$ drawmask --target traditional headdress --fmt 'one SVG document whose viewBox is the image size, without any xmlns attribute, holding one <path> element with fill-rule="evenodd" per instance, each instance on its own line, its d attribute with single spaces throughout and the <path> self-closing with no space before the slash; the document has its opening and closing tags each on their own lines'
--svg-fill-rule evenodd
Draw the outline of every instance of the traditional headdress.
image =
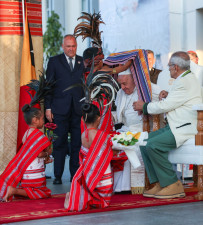
<svg viewBox="0 0 203 225">
<path fill-rule="evenodd" d="M 74 30 L 74 34 L 76 37 L 77 38 L 78 36 L 82 36 L 83 41 L 88 37 L 92 39 L 92 45 L 95 47 L 101 48 L 102 46 L 101 36 L 102 30 L 100 33 L 99 28 L 99 26 L 102 22 L 104 25 L 104 22 L 102 21 L 100 13 L 93 13 L 92 15 L 88 13 L 84 12 L 81 13 L 83 14 L 82 16 L 78 18 L 78 20 L 80 19 L 87 20 L 80 23 L 76 26 Z"/>
<path fill-rule="evenodd" d="M 57 82 L 53 81 L 47 81 L 45 78 L 44 74 L 42 73 L 43 74 L 39 75 L 39 80 L 32 80 L 26 85 L 30 88 L 27 91 L 31 98 L 31 101 L 29 105 L 30 107 L 35 106 L 33 105 L 40 103 L 43 99 L 44 101 L 44 97 L 48 95 L 53 91 L 55 83 Z M 34 90 L 35 92 L 34 96 L 31 94 Z"/>
<path fill-rule="evenodd" d="M 102 22 L 104 25 L 104 22 L 102 21 L 100 13 L 96 13 L 90 14 L 91 13 L 82 12 L 82 16 L 78 18 L 78 20 L 82 19 L 85 20 L 77 25 L 74 30 L 74 34 L 77 39 L 78 36 L 82 36 L 82 39 L 83 41 L 88 37 L 92 39 L 92 47 L 86 49 L 83 54 L 83 58 L 87 65 L 87 67 L 91 67 L 92 62 L 92 58 L 99 57 L 103 59 L 102 44 L 101 35 L 102 31 L 99 31 L 99 27 Z"/>
<path fill-rule="evenodd" d="M 83 76 L 82 80 L 82 84 L 80 83 L 71 86 L 64 90 L 65 91 L 70 90 L 70 89 L 75 87 L 82 86 L 84 91 L 85 97 L 80 101 L 84 100 L 86 107 L 94 101 L 98 102 L 100 106 L 100 110 L 101 108 L 102 110 L 103 106 L 107 106 L 111 104 L 114 99 L 115 99 L 116 93 L 119 89 L 119 86 L 112 76 L 107 74 L 108 72 L 101 71 L 97 71 L 93 73 L 94 67 L 94 59 L 93 57 L 93 61 L 89 75 L 87 77 L 86 82 Z M 108 102 L 105 105 L 104 102 Z"/>
<path fill-rule="evenodd" d="M 70 87 L 65 90 L 68 90 L 77 86 L 82 86 L 84 90 L 85 95 L 83 109 L 86 107 L 86 112 L 88 107 L 93 101 L 97 101 L 100 106 L 100 111 L 106 103 L 106 106 L 110 105 L 115 98 L 116 93 L 119 89 L 119 86 L 112 76 L 107 74 L 109 72 L 98 71 L 93 73 L 94 69 L 94 63 L 97 57 L 103 59 L 102 44 L 101 35 L 102 31 L 99 31 L 99 25 L 104 22 L 102 21 L 100 13 L 96 13 L 90 14 L 82 11 L 82 16 L 77 19 L 79 20 L 81 19 L 86 20 L 80 23 L 75 27 L 74 32 L 75 37 L 82 36 L 82 40 L 84 40 L 88 37 L 92 39 L 92 47 L 86 49 L 83 54 L 83 58 L 86 62 L 89 67 L 91 67 L 90 72 L 87 77 L 82 79 L 82 84 L 77 84 Z"/>
</svg>

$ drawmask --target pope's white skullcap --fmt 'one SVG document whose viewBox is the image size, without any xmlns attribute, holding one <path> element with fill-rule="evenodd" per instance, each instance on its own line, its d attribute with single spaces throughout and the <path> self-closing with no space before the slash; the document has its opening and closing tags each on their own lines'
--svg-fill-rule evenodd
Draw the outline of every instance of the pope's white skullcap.
<svg viewBox="0 0 203 225">
<path fill-rule="evenodd" d="M 131 72 L 129 67 L 128 69 L 119 73 L 118 76 L 123 75 L 131 75 Z"/>
</svg>

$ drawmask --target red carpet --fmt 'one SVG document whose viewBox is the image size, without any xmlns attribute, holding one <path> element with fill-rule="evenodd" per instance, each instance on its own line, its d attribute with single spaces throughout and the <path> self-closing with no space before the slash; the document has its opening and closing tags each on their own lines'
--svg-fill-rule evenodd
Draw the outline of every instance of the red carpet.
<svg viewBox="0 0 203 225">
<path fill-rule="evenodd" d="M 83 214 L 110 211 L 128 209 L 155 206 L 174 204 L 193 202 L 198 202 L 194 198 L 194 192 L 189 192 L 185 198 L 173 199 L 163 200 L 151 198 L 145 198 L 141 195 L 117 194 L 112 197 L 112 201 L 110 207 L 103 209 L 95 209 L 81 212 L 77 213 L 73 212 L 67 212 L 63 207 L 64 202 L 65 194 L 58 195 L 54 195 L 52 198 L 39 200 L 16 200 L 8 203 L 2 202 L 0 204 L 0 224 L 5 223 L 24 221 L 29 220 L 49 218 L 53 217 L 68 216 L 78 214 Z"/>
</svg>

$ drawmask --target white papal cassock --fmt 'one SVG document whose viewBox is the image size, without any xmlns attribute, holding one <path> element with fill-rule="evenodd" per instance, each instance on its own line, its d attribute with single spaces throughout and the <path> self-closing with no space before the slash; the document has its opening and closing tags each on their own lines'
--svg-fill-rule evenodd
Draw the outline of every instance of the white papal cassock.
<svg viewBox="0 0 203 225">
<path fill-rule="evenodd" d="M 118 91 L 115 103 L 117 107 L 117 109 L 115 119 L 116 123 L 123 123 L 124 125 L 121 129 L 120 131 L 134 131 L 139 132 L 143 131 L 143 127 L 142 116 L 137 114 L 139 113 L 135 111 L 134 111 L 132 106 L 134 102 L 138 100 L 138 95 L 136 87 L 131 95 L 124 94 L 126 93 L 121 89 Z M 144 164 L 141 155 L 140 151 L 138 149 L 137 155 L 141 163 L 141 166 L 135 169 L 133 169 L 133 175 L 131 179 L 131 167 L 129 160 L 128 160 L 124 163 L 124 167 L 123 171 L 119 171 L 114 173 L 114 192 L 129 191 L 131 190 L 131 183 L 134 183 L 133 184 L 133 189 L 137 188 L 137 193 L 141 193 L 143 191 L 144 185 Z M 153 84 L 152 85 L 152 98 L 153 100 L 158 99 L 158 97 L 160 90 L 158 86 Z M 133 178 L 132 182 L 131 181 Z"/>
</svg>

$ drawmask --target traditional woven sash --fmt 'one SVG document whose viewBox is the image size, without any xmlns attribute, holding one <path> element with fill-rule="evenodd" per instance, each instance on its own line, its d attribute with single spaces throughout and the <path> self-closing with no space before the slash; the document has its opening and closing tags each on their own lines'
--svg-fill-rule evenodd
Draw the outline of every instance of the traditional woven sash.
<svg viewBox="0 0 203 225">
<path fill-rule="evenodd" d="M 92 144 L 86 156 L 83 155 L 82 150 L 80 153 L 80 166 L 75 175 L 72 182 L 71 187 L 70 193 L 69 204 L 67 210 L 70 211 L 79 211 L 90 208 L 90 205 L 92 205 L 96 202 L 101 205 L 101 207 L 106 205 L 105 200 L 105 196 L 101 196 L 97 193 L 95 189 L 98 183 L 101 179 L 105 172 L 112 158 L 113 154 L 111 147 L 111 141 L 109 136 L 105 133 L 99 130 L 96 135 Z M 83 161 L 83 157 L 86 159 Z"/>
<path fill-rule="evenodd" d="M 2 199 L 6 193 L 7 187 L 10 186 L 16 187 L 20 181 L 26 169 L 39 154 L 43 150 L 50 145 L 50 143 L 47 137 L 42 132 L 37 129 L 35 129 L 28 137 L 23 145 L 19 151 L 9 163 L 8 165 L 0 177 L 0 199 Z"/>
<path fill-rule="evenodd" d="M 109 66 L 121 64 L 125 64 L 127 61 L 132 60 L 133 62 L 130 68 L 136 87 L 138 91 L 138 96 L 139 100 L 141 100 L 145 102 L 150 102 L 152 93 L 151 88 L 151 84 L 149 74 L 148 63 L 146 50 L 139 49 L 128 51 L 126 51 L 117 53 L 113 53 L 103 62 Z"/>
<path fill-rule="evenodd" d="M 113 154 L 111 147 L 111 143 L 109 138 L 107 134 L 101 131 L 98 131 L 90 148 L 87 156 L 85 161 L 83 165 L 83 173 L 86 183 L 87 186 L 90 191 L 93 191 L 100 179 L 103 175 L 107 168 L 112 158 Z"/>
</svg>

